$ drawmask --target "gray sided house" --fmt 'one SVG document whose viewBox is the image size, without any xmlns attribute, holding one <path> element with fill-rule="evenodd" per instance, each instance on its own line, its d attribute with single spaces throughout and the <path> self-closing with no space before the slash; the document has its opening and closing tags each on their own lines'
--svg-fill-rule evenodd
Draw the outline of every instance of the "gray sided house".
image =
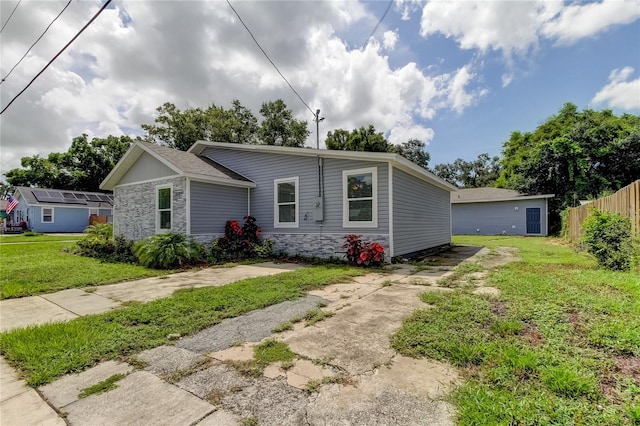
<svg viewBox="0 0 640 426">
<path fill-rule="evenodd" d="M 271 146 L 197 142 L 186 152 L 143 142 L 136 142 L 102 183 L 101 188 L 114 191 L 114 232 L 134 241 L 162 232 L 173 231 L 193 236 L 198 241 L 207 243 L 223 235 L 226 220 L 237 220 L 242 225 L 244 216 L 253 215 L 262 229 L 262 236 L 275 240 L 275 251 L 324 257 L 344 255 L 342 247 L 346 234 L 358 234 L 366 241 L 383 243 L 387 259 L 451 243 L 450 192 L 456 188 L 397 154 L 319 150 Z"/>
<path fill-rule="evenodd" d="M 59 232 L 64 233 L 77 233 L 82 232 L 89 226 L 91 216 L 100 216 L 107 221 L 111 221 L 113 198 L 111 194 L 92 192 L 61 190 L 40 188 L 16 187 L 13 196 L 19 203 L 11 213 L 9 218 L 14 226 L 24 221 L 30 230 L 43 233 Z"/>
<path fill-rule="evenodd" d="M 471 188 L 467 189 L 461 189 L 451 193 L 452 225 L 452 234 L 457 235 L 520 235 L 543 236 L 548 235 L 548 199 L 554 197 L 554 194 L 536 195 L 525 195 L 513 190 L 497 188 Z"/>
</svg>

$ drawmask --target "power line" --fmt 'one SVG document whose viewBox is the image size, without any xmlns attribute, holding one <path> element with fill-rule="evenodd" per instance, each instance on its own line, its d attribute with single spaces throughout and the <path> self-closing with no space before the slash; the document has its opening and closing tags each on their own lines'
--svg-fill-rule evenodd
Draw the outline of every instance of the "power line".
<svg viewBox="0 0 640 426">
<path fill-rule="evenodd" d="M 51 64 L 71 45 L 90 24 L 94 21 L 111 2 L 113 0 L 107 0 L 103 5 L 98 11 L 79 31 L 59 52 L 55 55 L 35 77 L 3 108 L 0 114 L 4 113 L 9 107 L 21 94 L 27 90 L 30 86 Z"/>
<path fill-rule="evenodd" d="M 369 35 L 364 43 L 362 49 L 360 50 L 364 50 L 368 44 L 369 41 L 376 31 L 387 15 L 394 0 L 390 0 L 384 13 Z"/>
<path fill-rule="evenodd" d="M 251 31 L 248 27 L 244 22 L 236 10 L 231 4 L 229 0 L 225 0 L 228 2 L 227 3 L 236 15 L 242 24 L 248 32 L 256 44 L 265 56 L 288 85 L 292 91 L 296 94 L 299 99 L 315 117 L 315 113 L 303 99 L 300 95 L 293 87 L 285 77 L 280 71 L 276 65 L 261 46 Z"/>
<path fill-rule="evenodd" d="M 0 28 L 0 34 L 4 29 L 6 25 L 7 25 L 14 13 L 18 7 L 22 0 L 19 0 L 18 2 L 11 13 L 7 20 L 2 26 L 2 28 Z"/>
<path fill-rule="evenodd" d="M 62 14 L 67 9 L 70 4 L 72 0 L 69 0 L 65 7 L 61 11 L 46 28 L 44 31 L 37 39 L 29 48 L 21 58 L 11 69 L 1 80 L 0 83 L 1 85 L 12 72 L 22 61 L 33 48 L 40 40 L 46 33 L 51 26 Z"/>
</svg>

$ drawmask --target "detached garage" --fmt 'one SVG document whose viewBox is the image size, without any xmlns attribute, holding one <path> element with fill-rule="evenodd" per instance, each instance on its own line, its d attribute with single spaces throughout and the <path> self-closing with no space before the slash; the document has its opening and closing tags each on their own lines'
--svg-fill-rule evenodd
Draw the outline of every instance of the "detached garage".
<svg viewBox="0 0 640 426">
<path fill-rule="evenodd" d="M 532 195 L 526 195 L 513 190 L 498 188 L 469 188 L 456 191 L 451 193 L 452 224 L 452 234 L 457 235 L 515 235 L 548 236 L 548 199 L 554 197 L 554 194 Z"/>
</svg>

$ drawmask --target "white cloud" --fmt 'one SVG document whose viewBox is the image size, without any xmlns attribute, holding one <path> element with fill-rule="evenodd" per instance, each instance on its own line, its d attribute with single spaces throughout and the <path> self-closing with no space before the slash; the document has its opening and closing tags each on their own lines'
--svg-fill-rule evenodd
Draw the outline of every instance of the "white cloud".
<svg viewBox="0 0 640 426">
<path fill-rule="evenodd" d="M 74 136 L 84 133 L 101 137 L 110 134 L 130 134 L 143 123 L 153 123 L 156 106 L 172 101 L 181 109 L 215 103 L 226 107 L 237 98 L 257 115 L 262 102 L 282 98 L 298 117 L 311 122 L 311 115 L 267 61 L 229 8 L 218 2 L 179 2 L 121 1 L 112 9 L 107 9 L 1 118 L 2 157 L 0 166 L 3 171 L 18 166 L 19 157 L 66 150 Z M 469 71 L 430 76 L 411 62 L 393 68 L 384 52 L 396 46 L 398 31 L 386 31 L 381 45 L 373 39 L 364 51 L 349 45 L 336 35 L 360 24 L 368 30 L 375 19 L 361 3 L 345 0 L 314 3 L 314 13 L 310 15 L 308 2 L 237 2 L 233 4 L 272 59 L 314 111 L 318 107 L 326 119 L 321 125 L 321 137 L 334 128 L 351 129 L 372 124 L 395 139 L 407 136 L 430 140 L 433 131 L 418 124 L 419 120 L 433 118 L 440 109 L 463 110 L 484 94 L 475 88 L 475 76 Z M 30 56 L 0 88 L 3 106 L 95 12 L 101 3 L 95 1 L 73 3 Z M 63 5 L 52 2 L 27 2 L 19 18 L 2 32 L 2 76 L 32 41 L 32 29 L 46 26 Z M 315 146 L 315 133 L 308 143 Z"/>
<path fill-rule="evenodd" d="M 421 125 L 409 125 L 405 126 L 399 125 L 391 130 L 388 137 L 389 142 L 393 144 L 399 144 L 404 143 L 411 139 L 416 139 L 426 143 L 428 145 L 435 135 L 433 129 L 425 127 Z"/>
<path fill-rule="evenodd" d="M 387 51 L 393 50 L 398 40 L 399 36 L 397 30 L 395 31 L 385 31 L 383 35 L 383 46 Z"/>
<path fill-rule="evenodd" d="M 548 38 L 556 40 L 558 44 L 569 45 L 583 38 L 591 37 L 616 25 L 628 24 L 640 18 L 640 6 L 637 0 L 603 0 L 602 2 L 590 3 L 578 3 L 565 7 L 557 18 L 545 23 L 542 29 L 542 34 Z"/>
<path fill-rule="evenodd" d="M 526 1 L 483 1 L 479 0 L 461 1 L 451 1 L 429 0 L 422 9 L 421 34 L 425 37 L 438 33 L 454 39 L 464 49 L 476 49 L 483 53 L 492 50 L 499 50 L 508 58 L 513 55 L 524 55 L 531 49 L 536 49 L 543 38 L 565 45 L 572 44 L 581 39 L 593 36 L 616 25 L 628 24 L 640 18 L 640 9 L 637 0 L 603 0 L 599 2 L 566 4 L 561 1 L 534 0 Z"/>
<path fill-rule="evenodd" d="M 633 67 L 625 67 L 621 69 L 614 69 L 610 74 L 609 79 L 609 83 L 596 93 L 591 102 L 595 104 L 603 104 L 611 108 L 619 108 L 623 110 L 629 110 L 640 109 L 640 76 L 634 80 L 629 80 L 634 71 Z"/>
</svg>

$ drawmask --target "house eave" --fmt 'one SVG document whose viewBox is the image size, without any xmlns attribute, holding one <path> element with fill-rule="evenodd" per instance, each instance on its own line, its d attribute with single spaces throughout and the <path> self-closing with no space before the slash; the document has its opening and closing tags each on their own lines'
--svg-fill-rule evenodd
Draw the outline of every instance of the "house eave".
<svg viewBox="0 0 640 426">
<path fill-rule="evenodd" d="M 399 169 L 404 171 L 447 191 L 452 192 L 459 189 L 436 176 L 427 170 L 417 165 L 397 154 L 390 153 L 351 151 L 345 151 L 321 149 L 309 149 L 277 146 L 265 145 L 236 144 L 232 143 L 201 141 L 196 141 L 187 152 L 191 152 L 199 156 L 208 147 L 242 151 L 248 151 L 311 157 L 315 157 L 350 160 L 387 162 Z"/>
<path fill-rule="evenodd" d="M 537 199 L 546 199 L 553 198 L 556 194 L 544 194 L 542 195 L 525 195 L 517 197 L 501 198 L 488 199 L 468 200 L 452 200 L 451 203 L 454 204 L 485 203 L 494 202 L 517 201 L 523 201 Z"/>
</svg>

